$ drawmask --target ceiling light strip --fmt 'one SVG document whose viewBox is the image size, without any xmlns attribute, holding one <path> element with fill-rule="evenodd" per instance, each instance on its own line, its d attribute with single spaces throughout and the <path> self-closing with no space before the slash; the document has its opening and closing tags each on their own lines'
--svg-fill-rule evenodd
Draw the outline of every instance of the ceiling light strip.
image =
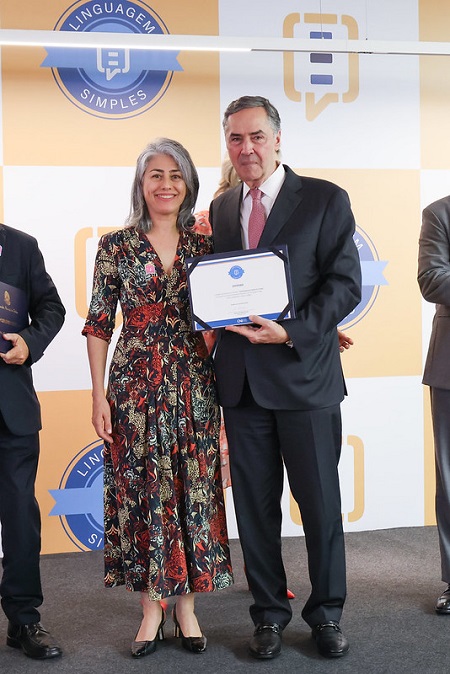
<svg viewBox="0 0 450 674">
<path fill-rule="evenodd" d="M 309 52 L 416 55 L 450 55 L 450 42 L 393 41 L 373 40 L 349 40 L 329 39 L 325 40 L 290 38 L 262 37 L 243 37 L 192 35 L 117 33 L 0 29 L 0 46 L 80 48 L 115 48 L 147 50 L 198 51 L 220 52 L 235 51 L 284 52 Z"/>
</svg>

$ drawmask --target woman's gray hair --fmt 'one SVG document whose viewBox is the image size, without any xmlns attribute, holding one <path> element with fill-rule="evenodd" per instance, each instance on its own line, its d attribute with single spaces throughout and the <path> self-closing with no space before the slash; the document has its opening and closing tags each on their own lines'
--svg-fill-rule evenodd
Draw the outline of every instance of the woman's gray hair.
<svg viewBox="0 0 450 674">
<path fill-rule="evenodd" d="M 146 146 L 137 159 L 135 177 L 132 185 L 130 213 L 126 222 L 127 226 L 134 227 L 143 232 L 148 232 L 152 225 L 150 217 L 143 193 L 143 179 L 148 163 L 155 155 L 168 155 L 175 161 L 181 173 L 186 186 L 186 194 L 177 217 L 177 228 L 180 230 L 192 228 L 195 222 L 193 212 L 198 195 L 199 185 L 198 174 L 188 151 L 177 141 L 166 138 L 157 138 Z"/>
</svg>

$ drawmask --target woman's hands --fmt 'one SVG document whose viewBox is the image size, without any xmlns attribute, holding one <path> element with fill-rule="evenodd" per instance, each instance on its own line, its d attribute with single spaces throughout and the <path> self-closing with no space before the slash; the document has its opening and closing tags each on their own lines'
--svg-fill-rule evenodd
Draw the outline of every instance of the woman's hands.
<svg viewBox="0 0 450 674">
<path fill-rule="evenodd" d="M 111 414 L 110 407 L 105 395 L 97 394 L 93 396 L 93 400 L 92 423 L 96 432 L 99 437 L 108 442 L 112 442 L 113 439 L 111 433 L 112 433 Z"/>
</svg>

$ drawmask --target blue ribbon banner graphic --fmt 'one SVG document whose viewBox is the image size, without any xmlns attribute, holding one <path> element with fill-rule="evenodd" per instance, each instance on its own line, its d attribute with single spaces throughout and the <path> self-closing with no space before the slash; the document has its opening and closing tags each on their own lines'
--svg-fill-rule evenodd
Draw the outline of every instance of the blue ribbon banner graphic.
<svg viewBox="0 0 450 674">
<path fill-rule="evenodd" d="M 97 60 L 98 49 L 65 48 L 55 47 L 46 47 L 47 55 L 40 67 L 87 69 L 95 67 Z M 183 70 L 177 60 L 178 51 L 130 50 L 130 57 L 132 72 L 151 71 L 181 71 Z M 121 49 L 115 50 L 108 48 L 101 48 L 101 51 L 105 53 L 115 51 L 119 53 L 123 53 L 127 50 Z"/>
</svg>

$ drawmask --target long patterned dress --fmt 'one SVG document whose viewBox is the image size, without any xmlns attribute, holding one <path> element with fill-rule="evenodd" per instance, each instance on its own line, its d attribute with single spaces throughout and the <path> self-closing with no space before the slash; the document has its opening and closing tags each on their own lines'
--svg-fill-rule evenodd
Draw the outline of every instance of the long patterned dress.
<svg viewBox="0 0 450 674">
<path fill-rule="evenodd" d="M 131 227 L 102 236 L 100 240 L 95 264 L 92 300 L 83 333 L 109 341 L 113 333 L 117 303 L 121 304 L 123 325 L 111 363 L 107 395 L 113 419 L 112 444 L 105 443 L 104 472 L 105 544 L 105 586 L 124 585 L 130 590 L 143 591 L 156 600 L 189 592 L 206 592 L 230 586 L 232 580 L 220 470 L 218 443 L 220 417 L 211 362 L 202 336 L 192 330 L 184 258 L 211 253 L 211 238 L 191 232 L 181 232 L 173 270 L 167 275 L 156 253 L 145 235 Z"/>
</svg>

